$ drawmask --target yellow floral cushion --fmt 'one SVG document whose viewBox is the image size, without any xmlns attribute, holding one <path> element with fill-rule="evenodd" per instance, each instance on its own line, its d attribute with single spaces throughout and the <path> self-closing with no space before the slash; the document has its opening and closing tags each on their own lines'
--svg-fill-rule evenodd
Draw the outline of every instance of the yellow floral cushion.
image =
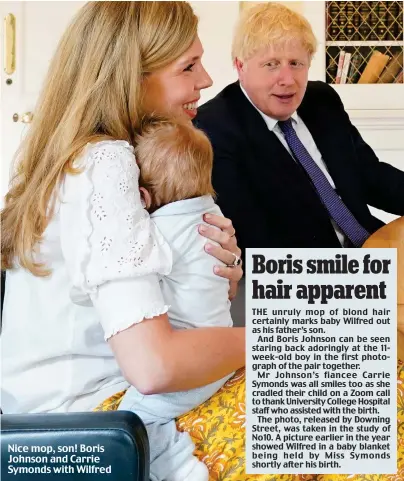
<svg viewBox="0 0 404 481">
<path fill-rule="evenodd" d="M 217 393 L 204 403 L 177 420 L 177 426 L 179 430 L 189 432 L 195 443 L 196 448 L 195 453 L 209 468 L 210 476 L 210 481 L 404 481 L 404 370 L 403 363 L 399 362 L 397 370 L 398 380 L 397 400 L 398 406 L 398 473 L 393 475 L 310 475 L 289 475 L 285 474 L 257 475 L 249 475 L 245 474 L 245 370 L 239 370 Z M 105 401 L 96 410 L 117 410 L 124 392 L 120 392 Z"/>
<path fill-rule="evenodd" d="M 196 448 L 195 454 L 207 465 L 210 473 L 210 481 L 300 481 L 299 475 L 245 475 L 245 420 L 246 416 L 245 403 L 245 370 L 243 369 L 237 372 L 214 396 L 201 405 L 178 419 L 177 424 L 178 429 L 182 431 L 188 431 L 195 442 Z"/>
</svg>

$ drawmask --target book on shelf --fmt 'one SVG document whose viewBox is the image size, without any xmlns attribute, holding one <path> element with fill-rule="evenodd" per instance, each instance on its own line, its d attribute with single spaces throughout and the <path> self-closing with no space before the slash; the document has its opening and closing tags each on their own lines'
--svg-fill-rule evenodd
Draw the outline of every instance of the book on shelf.
<svg viewBox="0 0 404 481">
<path fill-rule="evenodd" d="M 388 40 L 388 29 L 390 17 L 388 14 L 388 7 L 386 1 L 379 1 L 377 9 L 379 21 L 378 22 L 377 29 L 376 33 L 379 40 Z"/>
<path fill-rule="evenodd" d="M 376 50 L 375 50 L 372 55 L 363 72 L 358 81 L 359 84 L 377 83 L 380 75 L 386 66 L 391 57 Z"/>
<path fill-rule="evenodd" d="M 348 52 L 345 52 L 343 65 L 342 70 L 340 83 L 343 84 L 347 83 L 348 73 L 351 61 L 351 58 L 352 54 Z"/>
<path fill-rule="evenodd" d="M 327 35 L 329 40 L 334 41 L 388 41 L 403 40 L 403 1 L 341 1 L 327 2 Z"/>
<path fill-rule="evenodd" d="M 387 0 L 383 1 L 334 1 L 326 2 L 326 37 L 330 42 L 326 47 L 327 81 L 338 84 L 373 83 L 403 83 L 402 77 L 404 46 L 398 44 L 404 40 L 403 25 L 403 1 Z M 331 42 L 342 42 L 343 47 L 339 48 Z M 361 41 L 355 45 L 350 42 Z M 393 41 L 398 43 L 387 43 Z"/>
<path fill-rule="evenodd" d="M 360 18 L 360 25 L 359 29 L 360 37 L 361 40 L 368 40 L 368 39 L 370 32 L 370 6 L 368 2 L 361 2 L 361 4 L 359 8 Z"/>
<path fill-rule="evenodd" d="M 362 21 L 361 14 L 357 11 L 356 10 L 353 16 L 353 20 L 354 34 L 352 40 L 357 41 L 363 40 L 362 39 L 360 31 L 360 30 L 362 23 Z"/>
<path fill-rule="evenodd" d="M 338 64 L 336 60 L 336 59 L 331 58 L 333 59 L 330 59 L 327 69 L 327 83 L 335 83 L 337 75 L 338 69 Z"/>
<path fill-rule="evenodd" d="M 328 13 L 328 32 L 331 40 L 333 40 L 338 37 L 339 30 L 338 19 L 339 6 L 338 6 L 337 2 L 331 2 Z"/>
<path fill-rule="evenodd" d="M 404 83 L 403 76 L 403 69 L 397 76 L 394 81 L 394 83 Z"/>
<path fill-rule="evenodd" d="M 378 83 L 393 83 L 403 66 L 403 54 L 399 53 L 394 56 L 389 62 L 381 74 L 379 78 Z"/>
<path fill-rule="evenodd" d="M 359 53 L 355 53 L 352 55 L 348 76 L 347 83 L 354 84 L 352 83 L 357 83 L 358 80 L 360 76 L 360 68 L 362 64 L 363 58 Z"/>
<path fill-rule="evenodd" d="M 391 23 L 389 31 L 390 31 L 391 36 L 389 36 L 389 39 L 394 40 L 403 40 L 403 11 L 402 2 L 394 1 L 389 6 L 390 19 Z"/>
<path fill-rule="evenodd" d="M 345 9 L 340 8 L 339 11 L 337 18 L 338 28 L 338 40 L 343 41 L 348 39 L 346 32 L 347 17 L 345 11 Z"/>
<path fill-rule="evenodd" d="M 363 56 L 358 52 L 352 53 L 342 50 L 339 52 L 338 63 L 334 59 L 328 71 L 329 78 L 334 79 L 336 84 L 373 83 L 402 83 L 403 59 L 403 53 L 398 53 L 391 57 L 378 51 L 374 51 L 361 75 L 360 71 L 364 60 Z"/>
<path fill-rule="evenodd" d="M 379 38 L 377 34 L 378 30 L 378 26 L 379 20 L 377 13 L 376 6 L 375 6 L 372 1 L 372 4 L 369 8 L 369 14 L 368 21 L 370 28 L 369 36 L 369 40 L 373 40 L 377 41 Z"/>
<path fill-rule="evenodd" d="M 341 50 L 343 51 L 340 51 L 338 65 L 336 78 L 335 83 L 337 84 L 341 83 L 341 79 L 343 67 L 344 65 L 345 51 Z"/>
<path fill-rule="evenodd" d="M 355 29 L 353 21 L 354 14 L 355 10 L 352 2 L 346 2 L 346 6 L 345 10 L 346 14 L 346 23 L 345 32 L 348 39 L 348 40 L 352 40 L 354 36 L 355 32 Z"/>
</svg>

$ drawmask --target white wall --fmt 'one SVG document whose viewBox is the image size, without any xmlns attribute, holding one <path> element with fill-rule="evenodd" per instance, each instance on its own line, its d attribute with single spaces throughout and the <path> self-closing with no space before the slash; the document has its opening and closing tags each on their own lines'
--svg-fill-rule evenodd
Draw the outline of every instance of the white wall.
<svg viewBox="0 0 404 481">
<path fill-rule="evenodd" d="M 195 11 L 199 18 L 199 35 L 205 52 L 202 60 L 205 68 L 213 80 L 213 87 L 202 91 L 201 104 L 212 98 L 226 86 L 237 79 L 237 75 L 232 66 L 231 59 L 231 41 L 234 27 L 238 18 L 239 12 L 239 2 L 235 1 L 196 1 L 191 3 Z"/>
<path fill-rule="evenodd" d="M 203 64 L 213 80 L 213 87 L 202 91 L 201 104 L 212 98 L 228 84 L 237 80 L 237 74 L 231 63 L 231 46 L 233 33 L 240 11 L 240 2 L 231 0 L 229 1 L 196 1 L 190 2 L 199 18 L 199 35 L 205 51 L 203 59 Z M 311 22 L 318 40 L 323 39 L 324 25 L 324 11 L 320 10 L 311 2 L 279 1 L 302 13 Z M 320 53 L 314 58 L 310 72 L 310 80 L 325 80 L 325 56 Z M 252 5 L 260 2 L 244 2 Z M 323 50 L 322 44 L 319 44 L 319 51 Z"/>
</svg>

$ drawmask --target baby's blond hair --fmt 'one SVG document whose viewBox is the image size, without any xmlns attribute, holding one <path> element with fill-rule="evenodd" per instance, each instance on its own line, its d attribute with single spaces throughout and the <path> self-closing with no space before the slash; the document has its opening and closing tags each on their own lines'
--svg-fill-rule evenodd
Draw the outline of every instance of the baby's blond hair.
<svg viewBox="0 0 404 481">
<path fill-rule="evenodd" d="M 273 2 L 265 2 L 246 9 L 241 15 L 234 32 L 232 47 L 232 60 L 234 64 L 236 58 L 245 61 L 252 57 L 260 49 L 272 46 L 282 46 L 294 40 L 299 40 L 307 51 L 311 59 L 317 48 L 317 41 L 315 37 L 310 24 L 303 16 L 281 4 Z"/>
<path fill-rule="evenodd" d="M 171 202 L 207 195 L 214 195 L 211 177 L 212 177 L 213 155 L 212 147 L 208 138 L 202 131 L 194 127 L 191 122 L 173 120 L 155 117 L 143 119 L 136 141 L 135 155 L 140 169 L 139 185 L 150 192 L 152 203 L 149 210 L 151 212 Z"/>
</svg>

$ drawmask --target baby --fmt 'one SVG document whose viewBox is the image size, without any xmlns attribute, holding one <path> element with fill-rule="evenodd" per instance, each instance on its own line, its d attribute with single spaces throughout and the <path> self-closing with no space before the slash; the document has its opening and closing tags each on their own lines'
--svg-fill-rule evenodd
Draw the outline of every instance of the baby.
<svg viewBox="0 0 404 481">
<path fill-rule="evenodd" d="M 198 227 L 205 213 L 222 214 L 213 199 L 214 192 L 211 181 L 213 156 L 211 144 L 203 132 L 193 127 L 190 122 L 178 122 L 162 119 L 149 119 L 144 121 L 136 143 L 135 155 L 140 169 L 140 188 L 144 203 L 153 221 L 171 247 L 173 258 L 171 273 L 161 278 L 160 285 L 166 304 L 170 305 L 168 313 L 170 323 L 176 330 L 211 326 L 220 327 L 232 327 L 228 296 L 229 284 L 227 280 L 214 274 L 213 267 L 218 261 L 203 250 L 207 239 L 199 234 Z M 176 431 L 175 418 L 187 412 L 210 398 L 230 378 L 231 374 L 225 378 L 206 386 L 185 392 L 150 395 L 141 395 L 133 386 L 128 390 L 119 408 L 134 411 L 142 419 L 148 432 L 150 447 L 150 477 L 152 481 L 208 481 L 208 468 L 193 455 L 194 445 L 188 433 Z"/>
</svg>

